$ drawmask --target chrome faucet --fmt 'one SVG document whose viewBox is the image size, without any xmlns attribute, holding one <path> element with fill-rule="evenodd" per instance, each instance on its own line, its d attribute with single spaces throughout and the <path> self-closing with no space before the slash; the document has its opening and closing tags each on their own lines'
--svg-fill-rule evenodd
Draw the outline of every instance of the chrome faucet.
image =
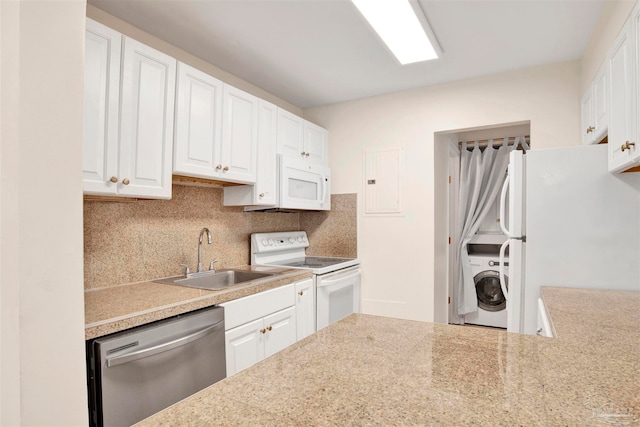
<svg viewBox="0 0 640 427">
<path fill-rule="evenodd" d="M 208 244 L 212 244 L 212 239 L 211 234 L 208 228 L 204 227 L 201 231 L 199 236 L 198 251 L 198 255 L 197 272 L 201 272 L 203 271 L 202 264 L 202 245 L 203 239 L 205 232 L 207 235 L 207 240 Z"/>
</svg>

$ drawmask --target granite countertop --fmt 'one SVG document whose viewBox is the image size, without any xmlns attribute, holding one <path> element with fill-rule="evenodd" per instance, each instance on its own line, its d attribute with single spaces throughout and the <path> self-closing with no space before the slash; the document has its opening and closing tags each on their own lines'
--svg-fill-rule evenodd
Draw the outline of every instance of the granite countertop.
<svg viewBox="0 0 640 427">
<path fill-rule="evenodd" d="M 85 291 L 85 339 L 91 339 L 180 314 L 207 307 L 295 282 L 313 276 L 308 270 L 249 266 L 234 267 L 234 268 L 279 273 L 275 276 L 253 281 L 244 285 L 237 285 L 225 290 L 210 291 L 174 285 L 162 284 L 149 281 L 103 288 Z"/>
<path fill-rule="evenodd" d="M 456 425 L 517 426 L 640 425 L 640 292 L 601 291 L 559 288 L 543 288 L 542 293 L 556 331 L 557 339 L 509 333 L 499 330 L 427 323 L 355 314 L 299 342 L 279 353 L 176 404 L 141 422 L 139 426 L 202 425 L 319 426 Z"/>
</svg>

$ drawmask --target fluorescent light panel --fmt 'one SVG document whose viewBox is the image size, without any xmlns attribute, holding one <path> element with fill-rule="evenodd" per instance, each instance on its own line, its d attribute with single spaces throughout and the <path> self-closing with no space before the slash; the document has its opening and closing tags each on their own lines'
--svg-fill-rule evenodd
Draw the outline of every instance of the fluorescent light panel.
<svg viewBox="0 0 640 427">
<path fill-rule="evenodd" d="M 393 53 L 402 65 L 438 58 L 438 56 L 408 0 L 351 0 Z"/>
</svg>

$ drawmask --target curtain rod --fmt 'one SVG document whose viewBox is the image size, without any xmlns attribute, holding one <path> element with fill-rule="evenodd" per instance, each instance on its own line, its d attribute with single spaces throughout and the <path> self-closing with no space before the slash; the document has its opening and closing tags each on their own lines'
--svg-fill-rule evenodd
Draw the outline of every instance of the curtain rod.
<svg viewBox="0 0 640 427">
<path fill-rule="evenodd" d="M 503 144 L 505 138 L 490 138 L 490 139 L 472 140 L 466 141 L 466 144 L 471 147 L 474 146 L 475 141 L 477 141 L 479 146 L 483 147 L 487 146 L 490 140 L 494 141 L 494 146 L 498 146 Z M 530 136 L 525 134 L 525 140 L 528 144 L 530 141 Z M 515 137 L 507 137 L 508 143 L 512 138 L 515 142 Z M 459 145 L 465 144 L 465 141 L 459 141 Z"/>
</svg>

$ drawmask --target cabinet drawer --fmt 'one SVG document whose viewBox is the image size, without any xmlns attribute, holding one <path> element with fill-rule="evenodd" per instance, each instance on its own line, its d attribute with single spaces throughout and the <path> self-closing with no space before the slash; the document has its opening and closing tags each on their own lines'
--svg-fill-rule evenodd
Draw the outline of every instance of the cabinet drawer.
<svg viewBox="0 0 640 427">
<path fill-rule="evenodd" d="M 225 330 L 227 330 L 257 319 L 261 318 L 273 313 L 295 305 L 295 299 L 294 284 L 292 284 L 276 288 L 256 294 L 221 304 L 225 309 Z"/>
</svg>

